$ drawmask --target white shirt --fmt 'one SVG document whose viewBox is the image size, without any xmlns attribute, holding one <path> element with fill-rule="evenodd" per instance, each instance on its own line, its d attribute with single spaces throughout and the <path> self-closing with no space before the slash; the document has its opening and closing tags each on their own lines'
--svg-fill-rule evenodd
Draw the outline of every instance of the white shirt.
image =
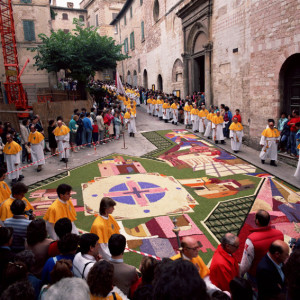
<svg viewBox="0 0 300 300">
<path fill-rule="evenodd" d="M 96 259 L 91 255 L 87 254 L 83 254 L 79 252 L 79 253 L 76 254 L 73 261 L 73 270 L 74 276 L 80 278 L 87 279 L 88 274 L 90 270 L 96 262 Z"/>
</svg>

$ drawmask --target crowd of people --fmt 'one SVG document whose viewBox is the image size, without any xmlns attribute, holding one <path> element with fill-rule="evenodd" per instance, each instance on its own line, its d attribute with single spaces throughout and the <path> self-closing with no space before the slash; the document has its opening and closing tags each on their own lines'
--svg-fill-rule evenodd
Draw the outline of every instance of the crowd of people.
<svg viewBox="0 0 300 300">
<path fill-rule="evenodd" d="M 74 110 L 69 123 L 65 123 L 61 116 L 49 121 L 47 130 L 38 115 L 34 115 L 29 119 L 22 119 L 19 133 L 13 128 L 9 122 L 0 123 L 0 162 L 4 163 L 5 159 L 8 172 L 8 178 L 12 180 L 12 185 L 24 178 L 20 169 L 22 164 L 33 162 L 37 167 L 37 172 L 41 171 L 45 163 L 44 154 L 49 150 L 53 156 L 58 154 L 62 162 L 68 162 L 70 151 L 77 152 L 84 148 L 95 147 L 119 139 L 122 132 L 127 128 L 130 137 L 134 137 L 136 132 L 136 119 L 137 111 L 136 107 L 145 104 L 148 114 L 167 123 L 169 122 L 175 125 L 182 123 L 194 132 L 199 132 L 204 137 L 212 140 L 216 143 L 226 144 L 226 138 L 231 140 L 231 148 L 237 154 L 241 149 L 244 132 L 240 110 L 236 108 L 234 116 L 227 105 L 205 107 L 205 93 L 195 93 L 185 99 L 181 99 L 171 94 L 166 94 L 161 92 L 141 89 L 134 89 L 130 86 L 125 86 L 125 90 L 119 92 L 113 83 L 106 83 L 91 80 L 90 85 L 105 89 L 105 95 L 100 102 L 96 103 L 89 109 L 83 108 Z M 276 128 L 274 119 L 269 119 L 265 129 L 262 133 L 260 143 L 261 147 L 260 158 L 263 165 L 269 158 L 271 166 L 277 166 L 278 152 L 286 153 L 299 158 L 298 152 L 300 147 L 300 118 L 297 110 L 293 110 L 292 115 L 287 117 L 285 113 L 282 113 Z M 294 175 L 300 179 L 300 163 Z M 48 143 L 45 142 L 45 134 L 48 138 Z"/>
<path fill-rule="evenodd" d="M 245 242 L 243 256 L 239 264 L 234 254 L 240 247 L 239 238 L 231 233 L 225 234 L 213 255 L 210 267 L 206 265 L 199 254 L 202 244 L 191 235 L 181 239 L 177 255 L 160 260 L 147 256 L 141 257 L 139 269 L 125 262 L 126 239 L 112 214 L 117 203 L 113 199 L 106 197 L 102 198 L 99 207 L 99 214 L 95 217 L 89 233 L 79 233 L 75 223 L 77 215 L 71 200 L 72 186 L 61 183 L 57 188 L 57 198 L 48 208 L 43 218 L 35 218 L 34 209 L 25 197 L 28 188 L 21 182 L 16 183 L 11 190 L 5 182 L 5 169 L 0 169 L 0 180 L 1 196 L 0 217 L 1 221 L 0 234 L 0 299 L 6 300 L 15 299 L 72 299 L 77 300 L 90 299 L 94 300 L 107 299 L 133 299 L 137 300 L 184 299 L 188 300 L 199 299 L 250 299 L 286 299 L 293 300 L 297 299 L 300 291 L 300 239 L 291 242 L 291 256 L 289 245 L 284 242 L 284 237 L 281 231 L 274 229 L 270 226 L 270 216 L 266 210 L 258 210 L 255 217 L 255 226 Z"/>
</svg>

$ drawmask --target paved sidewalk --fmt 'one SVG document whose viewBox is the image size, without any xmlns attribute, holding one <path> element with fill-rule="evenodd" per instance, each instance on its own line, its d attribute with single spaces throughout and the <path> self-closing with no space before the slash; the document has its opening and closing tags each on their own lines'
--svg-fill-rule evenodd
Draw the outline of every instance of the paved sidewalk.
<svg viewBox="0 0 300 300">
<path fill-rule="evenodd" d="M 138 112 L 137 117 L 137 128 L 138 132 L 135 136 L 135 138 L 130 138 L 126 132 L 125 135 L 125 141 L 127 149 L 123 149 L 124 144 L 122 138 L 117 141 L 113 141 L 106 144 L 98 146 L 95 151 L 94 147 L 90 148 L 86 148 L 76 153 L 72 152 L 69 160 L 68 167 L 70 169 L 87 164 L 102 157 L 115 153 L 134 156 L 140 156 L 156 149 L 156 147 L 145 138 L 143 137 L 142 132 L 173 129 L 184 129 L 184 125 L 180 125 L 176 126 L 170 123 L 165 123 L 147 114 L 144 104 L 141 107 L 137 108 Z M 282 162 L 278 162 L 278 167 L 273 167 L 267 164 L 263 165 L 260 162 L 259 155 L 259 151 L 243 145 L 240 151 L 236 156 L 241 158 L 275 176 L 299 188 L 300 188 L 300 181 L 293 176 L 295 168 Z M 23 174 L 25 177 L 23 181 L 25 184 L 29 185 L 41 180 L 54 176 L 65 171 L 65 164 L 59 161 L 59 157 L 52 157 L 46 160 L 46 164 L 43 168 L 42 172 L 38 173 L 36 171 L 37 166 L 32 166 L 23 170 Z M 218 145 L 218 146 L 231 153 L 230 140 L 227 140 L 227 145 Z M 202 137 L 199 133 L 198 136 Z"/>
</svg>

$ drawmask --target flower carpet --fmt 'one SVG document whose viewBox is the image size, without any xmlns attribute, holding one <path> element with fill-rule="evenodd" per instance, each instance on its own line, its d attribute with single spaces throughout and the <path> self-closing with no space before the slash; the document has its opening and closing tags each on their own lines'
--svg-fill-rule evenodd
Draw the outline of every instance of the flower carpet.
<svg viewBox="0 0 300 300">
<path fill-rule="evenodd" d="M 136 157 L 113 154 L 30 186 L 28 197 L 35 207 L 37 216 L 42 217 L 49 206 L 56 198 L 55 188 L 62 183 L 70 184 L 73 188 L 71 198 L 77 212 L 76 226 L 84 232 L 89 231 L 98 211 L 101 198 L 105 196 L 113 198 L 117 203 L 113 214 L 121 228 L 121 233 L 126 236 L 128 248 L 161 257 L 169 257 L 175 254 L 178 248 L 176 236 L 172 230 L 174 217 L 180 230 L 179 237 L 192 236 L 201 243 L 200 256 L 208 263 L 222 235 L 229 231 L 240 235 L 242 248 L 246 237 L 254 225 L 254 216 L 257 209 L 263 208 L 271 213 L 271 225 L 283 231 L 286 241 L 293 237 L 300 237 L 300 193 L 286 183 L 266 173 L 258 168 L 186 130 L 171 130 L 142 133 L 157 149 L 141 157 Z M 141 258 L 137 253 L 125 253 L 125 261 L 138 267 Z M 241 250 L 236 255 L 241 258 Z"/>
</svg>

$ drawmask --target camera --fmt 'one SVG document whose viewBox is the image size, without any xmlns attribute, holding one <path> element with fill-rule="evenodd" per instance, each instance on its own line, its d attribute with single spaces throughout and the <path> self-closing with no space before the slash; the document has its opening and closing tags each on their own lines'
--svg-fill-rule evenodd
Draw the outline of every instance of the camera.
<svg viewBox="0 0 300 300">
<path fill-rule="evenodd" d="M 29 217 L 29 220 L 34 220 L 34 216 L 33 211 L 34 210 L 30 209 L 26 211 L 25 210 L 24 215 L 25 215 Z"/>
</svg>

